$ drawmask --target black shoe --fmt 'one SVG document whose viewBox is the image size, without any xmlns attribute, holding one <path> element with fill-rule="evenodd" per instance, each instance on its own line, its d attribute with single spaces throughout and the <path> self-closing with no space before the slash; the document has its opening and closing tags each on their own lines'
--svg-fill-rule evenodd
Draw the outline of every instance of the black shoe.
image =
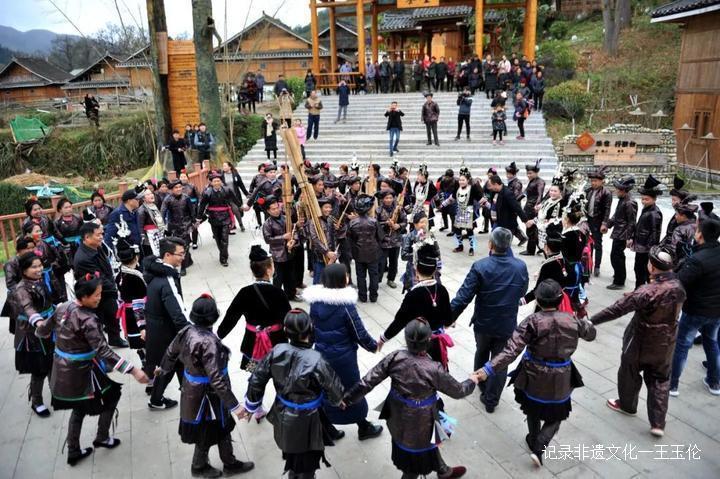
<svg viewBox="0 0 720 479">
<path fill-rule="evenodd" d="M 227 261 L 222 261 L 220 262 L 223 267 L 228 267 L 229 265 Z"/>
<path fill-rule="evenodd" d="M 367 298 L 358 298 L 359 301 L 363 303 L 367 303 Z"/>
<path fill-rule="evenodd" d="M 341 439 L 345 437 L 345 431 L 341 430 L 335 428 L 334 431 L 329 431 L 328 433 L 333 441 L 336 441 Z"/>
<path fill-rule="evenodd" d="M 43 404 L 40 404 L 36 405 L 32 405 L 31 408 L 34 413 L 38 416 L 44 418 L 49 417 L 51 414 L 49 409 Z"/>
<path fill-rule="evenodd" d="M 481 403 L 485 406 L 486 412 L 491 413 L 493 413 L 496 407 L 496 405 L 489 405 L 486 401 L 483 395 L 480 398 Z"/>
<path fill-rule="evenodd" d="M 432 146 L 432 144 L 433 143 L 430 142 L 426 143 L 426 146 Z"/>
<path fill-rule="evenodd" d="M 83 459 L 89 456 L 93 452 L 93 448 L 89 447 L 75 451 L 69 451 L 68 454 L 67 462 L 70 466 L 74 466 L 78 462 Z"/>
<path fill-rule="evenodd" d="M 525 438 L 526 443 L 531 452 L 532 450 L 533 452 L 533 446 L 530 439 L 530 434 L 527 434 Z"/>
<path fill-rule="evenodd" d="M 449 228 L 447 226 L 442 226 L 438 231 L 445 231 Z"/>
<path fill-rule="evenodd" d="M 459 141 L 460 139 L 460 137 L 458 136 L 454 138 L 454 141 Z"/>
<path fill-rule="evenodd" d="M 120 445 L 121 443 L 120 439 L 112 437 L 109 437 L 107 440 L 103 441 L 93 441 L 93 445 L 97 448 L 103 448 L 112 449 Z"/>
<path fill-rule="evenodd" d="M 178 401 L 163 397 L 160 402 L 161 403 L 156 403 L 152 402 L 152 400 L 148 402 L 148 407 L 152 410 L 169 409 L 178 406 Z"/>
<path fill-rule="evenodd" d="M 236 235 L 236 231 L 234 230 L 230 230 L 229 233 L 229 235 Z"/>
<path fill-rule="evenodd" d="M 216 478 L 221 477 L 223 473 L 222 471 L 213 467 L 209 464 L 205 464 L 204 466 L 199 467 L 191 466 L 191 474 L 193 477 Z"/>
<path fill-rule="evenodd" d="M 370 301 L 372 303 L 376 303 L 378 298 L 376 297 L 372 298 L 371 296 Z"/>
<path fill-rule="evenodd" d="M 600 267 L 598 266 L 596 266 L 593 273 L 595 277 L 599 277 L 600 275 Z"/>
<path fill-rule="evenodd" d="M 119 348 L 125 348 L 129 347 L 129 346 L 128 342 L 123 339 L 118 335 L 114 336 L 110 336 L 108 339 L 108 344 L 111 346 Z"/>
<path fill-rule="evenodd" d="M 533 256 L 536 254 L 533 252 L 531 252 L 527 250 L 520 252 L 519 254 L 523 256 Z"/>
<path fill-rule="evenodd" d="M 193 243 L 192 245 L 192 249 L 196 250 L 197 248 L 198 250 L 198 245 L 197 243 Z"/>
<path fill-rule="evenodd" d="M 624 285 L 620 285 L 613 283 L 606 287 L 606 289 L 611 290 L 621 290 L 625 289 L 625 287 Z"/>
<path fill-rule="evenodd" d="M 702 361 L 702 364 L 703 368 L 707 369 L 708 368 L 707 364 L 708 366 L 708 362 L 706 361 Z"/>
<path fill-rule="evenodd" d="M 524 245 L 527 241 L 526 237 L 525 239 L 521 239 L 519 243 L 518 242 L 518 247 L 520 247 Z"/>
<path fill-rule="evenodd" d="M 237 461 L 232 464 L 225 464 L 223 467 L 223 471 L 225 476 L 229 476 L 237 474 L 241 474 L 253 470 L 255 466 L 253 462 L 249 461 L 244 462 L 242 461 Z"/>
<path fill-rule="evenodd" d="M 453 253 L 456 253 L 463 252 L 464 249 L 462 245 L 459 246 L 452 250 Z"/>
<path fill-rule="evenodd" d="M 362 441 L 380 436 L 384 428 L 380 425 L 375 425 L 368 422 L 368 426 L 359 429 L 358 434 L 358 440 Z"/>
<path fill-rule="evenodd" d="M 698 345 L 702 344 L 702 335 L 696 335 L 697 336 L 693 339 L 693 343 L 694 345 Z M 706 362 L 707 364 L 707 361 L 703 361 L 703 364 L 706 369 L 707 369 Z"/>
<path fill-rule="evenodd" d="M 474 256 L 475 252 L 474 254 L 474 248 L 470 248 L 469 251 L 469 256 L 472 256 L 470 257 Z"/>
<path fill-rule="evenodd" d="M 451 237 L 455 235 L 454 232 L 451 231 L 446 234 L 447 237 Z"/>
<path fill-rule="evenodd" d="M 435 146 L 439 147 L 440 146 L 439 142 L 435 142 Z"/>
<path fill-rule="evenodd" d="M 397 148 L 396 147 L 393 151 L 397 153 L 399 153 L 399 149 Z"/>
</svg>

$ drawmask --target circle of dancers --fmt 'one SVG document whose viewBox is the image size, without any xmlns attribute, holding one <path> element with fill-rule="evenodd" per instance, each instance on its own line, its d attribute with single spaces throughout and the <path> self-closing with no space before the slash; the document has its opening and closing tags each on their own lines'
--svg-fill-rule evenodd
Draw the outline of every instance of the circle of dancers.
<svg viewBox="0 0 720 479">
<path fill-rule="evenodd" d="M 16 370 L 31 377 L 28 396 L 32 412 L 43 419 L 54 410 L 71 409 L 66 439 L 68 464 L 73 466 L 99 448 L 115 449 L 122 443 L 110 430 L 123 387 L 109 373 L 128 374 L 146 387 L 149 409 L 159 411 L 179 405 L 163 393 L 175 376 L 181 385 L 179 434 L 182 442 L 195 445 L 190 471 L 193 477 L 216 477 L 250 472 L 255 464 L 235 458 L 231 437 L 237 419 L 269 420 L 289 478 L 311 478 L 328 459 L 325 448 L 348 440 L 339 425 L 357 425 L 357 440 L 364 441 L 383 435 L 384 426 L 369 421 L 366 394 L 389 378 L 390 391 L 379 409 L 392 440 L 390 458 L 405 479 L 437 473 L 440 478 L 463 477 L 467 468 L 445 464 L 438 446 L 458 428 L 450 400 L 470 396 L 478 386 L 485 412 L 494 413 L 508 377 L 528 426 L 526 441 L 531 462 L 540 468 L 546 448 L 570 414 L 572 390 L 584 384 L 572 357 L 580 339 L 593 341 L 599 325 L 634 312 L 624 336 L 618 378 L 618 396 L 606 400 L 610 410 L 635 416 L 643 379 L 648 389 L 647 412 L 652 436 L 664 435 L 669 397 L 679 395 L 679 379 L 698 329 L 708 357 L 704 385 L 711 394 L 720 395 L 717 337 L 719 324 L 720 220 L 709 203 L 697 203 L 677 177 L 670 192 L 674 215 L 662 236 L 662 214 L 655 201 L 663 192 L 659 181 L 650 175 L 639 189 L 641 210 L 632 194 L 636 186 L 633 176 L 610 179 L 608 168 L 599 168 L 584 177 L 576 171 L 557 171 L 548 187 L 540 177 L 541 161 L 526 165 L 528 184 L 521 184 L 516 163 L 507 164 L 503 177 L 495 167 L 474 178 L 465 164 L 432 179 L 426 165 L 342 165 L 336 177 L 329 166 L 305 161 L 301 176 L 271 162 L 260 164 L 248 190 L 230 162 L 210 173 L 207 187 L 199 192 L 183 170 L 176 181 L 147 182 L 124 193 L 117 209 L 107 205 L 101 191 L 93 193 L 91 205 L 77 215 L 70 200 L 60 200 L 54 220 L 45 215 L 37 199 L 28 200 L 21 235 L 14 240 L 17 254 L 4 265 L 9 298 L 3 310 L 14 336 Z M 222 267 L 230 264 L 230 236 L 245 229 L 243 214 L 252 210 L 263 245 L 253 243 L 248 260 L 253 282 L 239 291 L 223 316 L 211 295 L 203 294 L 186 310 L 181 279 L 193 265 L 192 251 L 199 247 L 198 226 L 208 221 Z M 612 290 L 628 289 L 625 251 L 634 251 L 635 289 L 596 314 L 585 286 L 601 273 L 604 235 L 611 233 Z M 473 300 L 472 324 L 477 347 L 472 374 L 459 382 L 447 370 L 454 343 L 450 329 Z M 377 302 L 383 280 L 389 289 L 401 287 L 404 299 L 384 332 L 375 339 L 366 330 L 356 303 Z M 443 254 L 476 255 L 479 237 L 486 236 L 490 255 L 474 261 L 454 298 L 442 284 Z M 243 398 L 235 395 L 228 373 L 232 353 L 222 342 L 243 319 L 240 367 L 251 375 Z M 386 343 L 402 333 L 406 347 L 388 353 L 363 376 L 357 362 L 357 348 L 380 353 Z M 515 238 L 523 256 L 544 256 L 532 286 L 525 262 L 512 252 Z M 83 420 L 87 415 L 100 417 L 92 447 L 80 443 Z M 456 247 L 443 253 L 435 235 L 445 231 Z M 534 302 L 536 310 L 517 324 L 518 307 Z M 223 470 L 209 464 L 208 450 L 217 445 Z M 139 364 L 115 352 L 128 346 L 137 352 Z M 44 380 L 49 379 L 51 408 L 44 403 Z M 264 398 L 269 382 L 275 386 L 275 398 Z M 521 356 L 519 366 L 508 374 L 507 367 Z"/>
</svg>

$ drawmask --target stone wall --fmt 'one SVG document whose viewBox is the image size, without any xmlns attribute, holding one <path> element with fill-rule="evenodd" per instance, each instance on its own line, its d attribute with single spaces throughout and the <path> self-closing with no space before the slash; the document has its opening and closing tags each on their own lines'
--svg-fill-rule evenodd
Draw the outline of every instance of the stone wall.
<svg viewBox="0 0 720 479">
<path fill-rule="evenodd" d="M 560 12 L 563 17 L 570 18 L 575 18 L 579 16 L 586 16 L 594 12 L 602 11 L 602 4 L 601 0 L 562 0 L 560 8 Z"/>
<path fill-rule="evenodd" d="M 604 165 L 609 166 L 610 170 L 607 176 L 607 183 L 611 184 L 613 179 L 627 175 L 635 175 L 636 184 L 643 184 L 647 175 L 651 174 L 667 186 L 672 185 L 672 181 L 678 167 L 676 157 L 676 142 L 674 130 L 662 129 L 656 130 L 643 127 L 639 125 L 614 124 L 592 135 L 597 138 L 607 135 L 615 136 L 636 142 L 633 152 L 639 158 L 643 158 L 635 163 L 621 162 L 610 162 L 596 161 L 595 146 L 581 152 L 575 143 L 579 135 L 568 135 L 558 147 L 558 159 L 561 169 L 577 169 L 586 174 Z"/>
</svg>

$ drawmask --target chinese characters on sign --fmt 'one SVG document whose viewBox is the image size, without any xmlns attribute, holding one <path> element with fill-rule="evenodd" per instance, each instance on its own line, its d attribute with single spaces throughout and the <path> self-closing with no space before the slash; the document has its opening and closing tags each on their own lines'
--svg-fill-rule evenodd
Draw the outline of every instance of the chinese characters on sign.
<svg viewBox="0 0 720 479">
<path fill-rule="evenodd" d="M 440 0 L 397 0 L 397 8 L 401 9 L 404 8 L 413 8 L 432 7 L 436 7 L 440 5 Z"/>
<path fill-rule="evenodd" d="M 641 449 L 636 445 L 632 444 L 616 445 L 585 445 L 581 445 L 548 445 L 545 451 L 545 458 L 551 460 L 605 461 L 614 460 L 624 461 L 637 460 L 640 455 L 655 460 L 683 460 L 687 461 L 700 460 L 701 449 L 696 444 L 682 445 L 655 444 L 653 449 Z"/>
</svg>

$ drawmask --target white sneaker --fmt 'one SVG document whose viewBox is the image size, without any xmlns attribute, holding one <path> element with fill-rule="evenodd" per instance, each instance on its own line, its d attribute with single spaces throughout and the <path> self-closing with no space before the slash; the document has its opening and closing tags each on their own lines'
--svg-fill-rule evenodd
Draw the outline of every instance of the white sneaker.
<svg viewBox="0 0 720 479">
<path fill-rule="evenodd" d="M 664 430 L 660 428 L 651 428 L 650 431 L 651 435 L 652 435 L 655 437 L 659 438 L 664 436 Z"/>
<path fill-rule="evenodd" d="M 672 397 L 678 397 L 679 395 L 679 391 L 676 387 L 675 389 L 670 389 L 669 394 Z"/>
<path fill-rule="evenodd" d="M 708 390 L 712 395 L 720 396 L 720 387 L 713 387 L 707 382 L 707 378 L 703 378 L 703 383 Z"/>
</svg>

